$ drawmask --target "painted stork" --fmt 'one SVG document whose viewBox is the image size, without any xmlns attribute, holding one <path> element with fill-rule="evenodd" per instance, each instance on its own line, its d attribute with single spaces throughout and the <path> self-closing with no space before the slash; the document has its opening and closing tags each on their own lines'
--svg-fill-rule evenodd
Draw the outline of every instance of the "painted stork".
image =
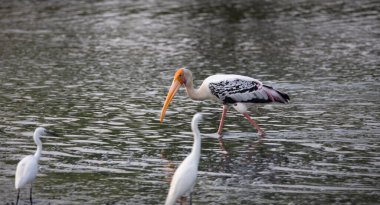
<svg viewBox="0 0 380 205">
<path fill-rule="evenodd" d="M 200 132 L 198 126 L 199 121 L 202 119 L 202 114 L 198 113 L 194 115 L 192 120 L 191 127 L 193 132 L 194 138 L 193 146 L 191 152 L 180 165 L 174 174 L 171 182 L 169 191 L 166 200 L 165 205 L 174 205 L 177 199 L 185 194 L 190 192 L 190 205 L 192 200 L 191 198 L 191 194 L 193 187 L 194 187 L 198 172 L 198 166 L 200 158 L 201 146 L 201 139 Z"/>
<path fill-rule="evenodd" d="M 247 114 L 247 104 L 256 103 L 270 103 L 272 102 L 287 103 L 290 99 L 287 94 L 274 89 L 271 87 L 264 84 L 258 80 L 246 76 L 227 74 L 219 74 L 210 76 L 204 80 L 200 87 L 196 90 L 193 86 L 193 77 L 191 71 L 185 68 L 179 68 L 176 72 L 162 109 L 160 118 L 160 122 L 162 122 L 168 107 L 174 96 L 180 87 L 184 85 L 189 97 L 194 100 L 204 100 L 208 99 L 217 101 L 223 103 L 223 110 L 219 126 L 217 133 L 222 137 L 222 129 L 228 106 L 231 105 L 247 119 L 257 130 L 260 136 L 265 136 L 265 133 L 253 119 Z"/>
</svg>

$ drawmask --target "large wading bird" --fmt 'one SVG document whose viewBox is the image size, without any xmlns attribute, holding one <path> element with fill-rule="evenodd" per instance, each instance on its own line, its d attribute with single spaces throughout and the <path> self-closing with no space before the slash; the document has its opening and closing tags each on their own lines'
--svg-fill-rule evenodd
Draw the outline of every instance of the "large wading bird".
<svg viewBox="0 0 380 205">
<path fill-rule="evenodd" d="M 29 155 L 23 158 L 17 165 L 17 167 L 15 175 L 15 187 L 18 192 L 16 201 L 16 205 L 18 204 L 20 193 L 20 189 L 24 187 L 28 184 L 30 184 L 30 203 L 33 204 L 32 199 L 32 184 L 36 177 L 38 172 L 38 163 L 41 155 L 42 149 L 42 143 L 40 139 L 41 136 L 47 135 L 51 135 L 56 136 L 55 133 L 48 131 L 44 128 L 43 127 L 39 127 L 35 129 L 34 136 L 33 136 L 35 144 L 37 145 L 37 149 L 34 155 Z"/>
<path fill-rule="evenodd" d="M 189 97 L 194 100 L 208 100 L 206 99 L 217 101 L 223 104 L 223 110 L 219 126 L 217 133 L 222 137 L 222 130 L 227 111 L 229 105 L 231 105 L 247 119 L 257 130 L 260 136 L 265 136 L 265 132 L 260 127 L 247 113 L 247 105 L 254 103 L 273 103 L 271 102 L 287 103 L 290 99 L 288 95 L 262 83 L 258 80 L 245 76 L 229 74 L 219 74 L 210 76 L 204 80 L 200 87 L 196 90 L 193 86 L 193 77 L 191 71 L 185 68 L 181 68 L 175 72 L 173 81 L 168 93 L 161 112 L 160 121 L 162 123 L 167 109 L 174 96 L 180 87 L 184 85 Z"/>
<path fill-rule="evenodd" d="M 179 197 L 187 193 L 190 193 L 190 205 L 192 201 L 191 193 L 195 184 L 198 172 L 198 166 L 200 158 L 201 146 L 201 139 L 200 132 L 198 126 L 199 121 L 202 119 L 202 115 L 198 113 L 194 115 L 192 120 L 191 127 L 193 132 L 194 138 L 193 146 L 191 152 L 180 165 L 174 174 L 171 182 L 169 191 L 166 200 L 165 205 L 174 205 Z"/>
</svg>

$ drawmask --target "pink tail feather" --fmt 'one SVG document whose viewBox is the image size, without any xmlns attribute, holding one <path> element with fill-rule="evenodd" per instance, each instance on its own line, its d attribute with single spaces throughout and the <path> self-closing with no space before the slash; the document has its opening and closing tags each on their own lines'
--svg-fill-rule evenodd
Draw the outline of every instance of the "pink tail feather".
<svg viewBox="0 0 380 205">
<path fill-rule="evenodd" d="M 265 92 L 268 96 L 271 101 L 274 102 L 284 103 L 288 103 L 290 99 L 288 95 L 287 94 L 274 89 L 272 87 L 265 85 L 263 85 L 263 88 Z"/>
</svg>

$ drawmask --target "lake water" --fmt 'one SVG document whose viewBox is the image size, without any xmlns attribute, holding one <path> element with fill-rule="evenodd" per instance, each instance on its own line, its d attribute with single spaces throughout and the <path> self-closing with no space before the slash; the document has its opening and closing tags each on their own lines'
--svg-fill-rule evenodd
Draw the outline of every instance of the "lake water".
<svg viewBox="0 0 380 205">
<path fill-rule="evenodd" d="M 331 1 L 326 0 L 262 1 L 153 1 L 2 1 L 0 9 L 0 200 L 6 204 L 15 203 L 14 174 L 17 163 L 23 156 L 34 153 L 36 148 L 31 136 L 38 125 L 57 131 L 59 137 L 46 137 L 42 139 L 44 147 L 40 164 L 40 172 L 34 184 L 34 204 L 163 204 L 168 191 L 170 178 L 175 168 L 190 151 L 193 139 L 190 127 L 191 118 L 197 111 L 211 114 L 200 126 L 202 134 L 202 151 L 198 177 L 193 196 L 193 204 L 378 204 L 380 196 L 380 80 L 380 2 L 373 0 L 353 1 L 349 0 Z M 217 73 L 231 73 L 251 76 L 289 94 L 292 101 L 288 105 L 272 104 L 261 105 L 251 109 L 251 115 L 267 133 L 266 138 L 260 140 L 255 129 L 238 113 L 230 108 L 224 127 L 224 142 L 227 153 L 223 151 L 215 134 L 221 113 L 221 105 L 210 101 L 199 102 L 188 99 L 183 87 L 173 101 L 162 125 L 159 121 L 159 115 L 175 70 L 186 65 L 193 72 L 196 87 L 208 76 Z M 21 191 L 21 204 L 29 204 L 28 198 L 29 188 Z"/>
</svg>

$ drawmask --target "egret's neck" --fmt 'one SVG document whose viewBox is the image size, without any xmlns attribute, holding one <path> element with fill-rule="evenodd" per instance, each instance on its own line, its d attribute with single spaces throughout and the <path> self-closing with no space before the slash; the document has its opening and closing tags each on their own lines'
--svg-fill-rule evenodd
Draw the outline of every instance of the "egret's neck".
<svg viewBox="0 0 380 205">
<path fill-rule="evenodd" d="M 190 155 L 192 155 L 196 160 L 197 158 L 199 163 L 199 161 L 201 149 L 201 139 L 200 132 L 197 126 L 197 125 L 192 124 L 192 128 L 194 136 L 194 141 L 191 153 Z"/>
<path fill-rule="evenodd" d="M 190 80 L 185 86 L 187 93 L 190 98 L 194 100 L 205 100 L 207 97 L 207 93 L 203 91 L 202 86 L 198 89 L 195 89 L 192 80 Z"/>
<path fill-rule="evenodd" d="M 42 149 L 42 143 L 40 139 L 40 136 L 35 134 L 34 137 L 35 144 L 37 145 L 37 149 L 34 155 L 37 159 L 39 159 L 41 155 Z"/>
</svg>

